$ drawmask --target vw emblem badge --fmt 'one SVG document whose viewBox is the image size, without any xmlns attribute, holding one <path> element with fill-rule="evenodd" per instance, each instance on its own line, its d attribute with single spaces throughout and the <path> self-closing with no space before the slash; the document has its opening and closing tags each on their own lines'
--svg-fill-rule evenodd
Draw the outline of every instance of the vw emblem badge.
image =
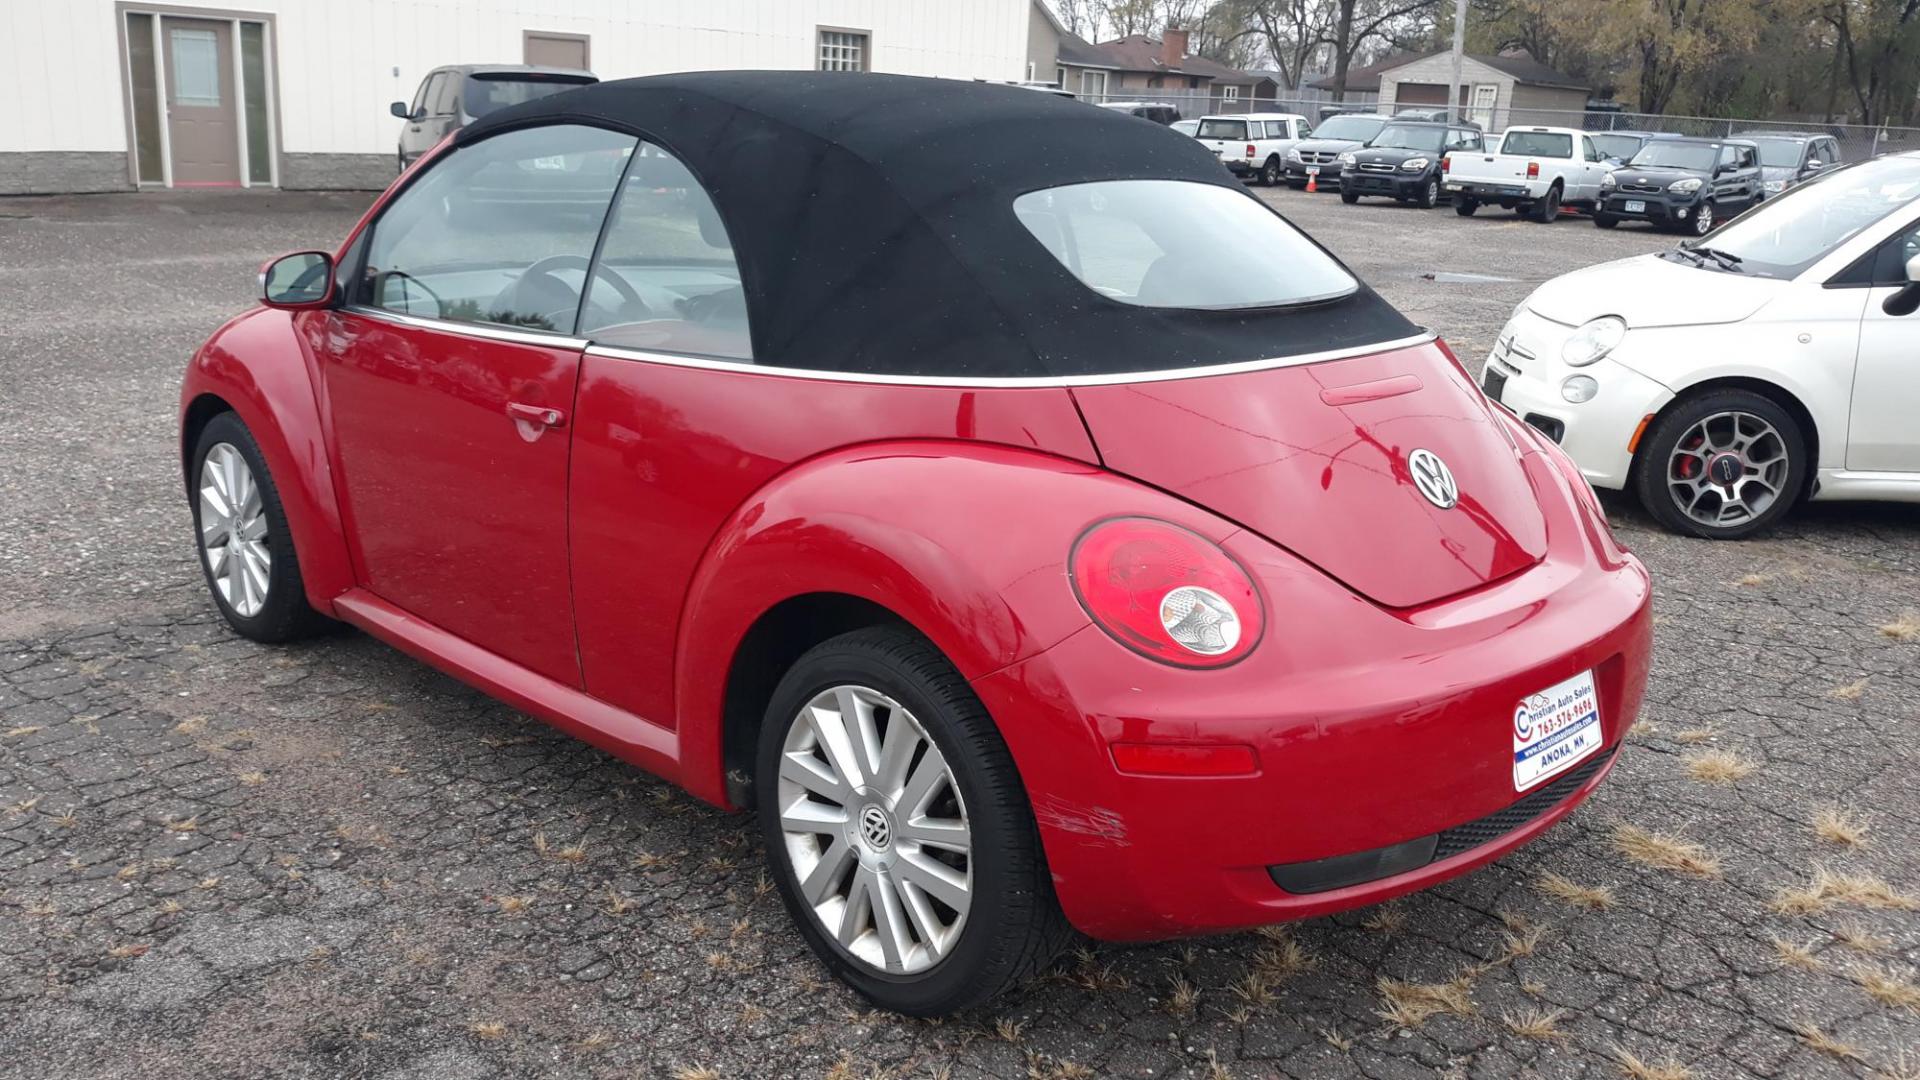
<svg viewBox="0 0 1920 1080">
<path fill-rule="evenodd" d="M 1458 501 L 1458 486 L 1449 468 L 1439 456 L 1426 449 L 1415 449 L 1408 456 L 1408 466 L 1414 484 L 1423 497 L 1438 508 L 1447 509 L 1454 507 Z"/>
<path fill-rule="evenodd" d="M 869 805 L 859 817 L 859 827 L 861 836 L 870 848 L 876 851 L 883 851 L 889 846 L 891 828 L 885 812 L 878 806 Z"/>
</svg>

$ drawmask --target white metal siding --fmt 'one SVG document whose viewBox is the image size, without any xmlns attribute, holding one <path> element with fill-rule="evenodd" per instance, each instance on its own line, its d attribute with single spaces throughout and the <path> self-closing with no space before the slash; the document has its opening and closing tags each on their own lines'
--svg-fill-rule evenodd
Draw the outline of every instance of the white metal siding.
<svg viewBox="0 0 1920 1080">
<path fill-rule="evenodd" d="M 589 35 L 595 72 L 605 79 L 688 70 L 753 68 L 810 69 L 815 66 L 818 27 L 868 31 L 871 71 L 1012 81 L 1025 77 L 1030 0 L 208 0 L 208 10 L 256 12 L 275 17 L 281 150 L 294 153 L 393 153 L 400 122 L 387 114 L 388 102 L 411 99 L 424 72 L 447 63 L 522 63 L 524 30 L 546 30 Z M 0 92 L 8 104 L 0 128 L 0 152 L 58 150 L 125 151 L 127 142 L 122 72 L 113 0 L 0 0 L 6 33 L 0 35 Z M 168 7 L 195 7 L 186 0 L 172 0 Z"/>
</svg>

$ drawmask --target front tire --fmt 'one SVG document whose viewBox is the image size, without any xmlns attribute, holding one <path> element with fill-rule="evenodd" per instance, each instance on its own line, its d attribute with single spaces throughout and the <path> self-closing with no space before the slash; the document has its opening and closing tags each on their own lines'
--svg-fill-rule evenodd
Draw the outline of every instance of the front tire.
<svg viewBox="0 0 1920 1080">
<path fill-rule="evenodd" d="M 1270 157 L 1265 164 L 1261 172 L 1259 181 L 1262 186 L 1276 186 L 1281 182 L 1282 174 L 1282 167 L 1278 157 Z"/>
<path fill-rule="evenodd" d="M 1360 196 L 1356 193 L 1345 190 L 1340 191 L 1340 199 L 1345 204 L 1351 205 L 1358 202 Z"/>
<path fill-rule="evenodd" d="M 1643 439 L 1635 466 L 1634 485 L 1641 504 L 1668 530 L 1685 535 L 1728 540 L 1745 538 L 1772 527 L 1789 512 L 1805 488 L 1808 463 L 1805 434 L 1793 417 L 1773 400 L 1746 390 L 1719 390 L 1684 399 L 1656 422 Z"/>
<path fill-rule="evenodd" d="M 1685 228 L 1695 236 L 1703 236 L 1712 231 L 1717 221 L 1713 202 L 1704 200 L 1696 213 L 1690 225 Z"/>
<path fill-rule="evenodd" d="M 1619 223 L 1618 218 L 1608 214 L 1596 212 L 1593 219 L 1597 228 L 1604 229 L 1613 229 L 1617 227 Z"/>
<path fill-rule="evenodd" d="M 999 731 L 965 681 L 931 643 L 902 627 L 876 627 L 841 635 L 811 649 L 783 676 L 770 701 L 760 738 L 756 787 L 760 820 L 775 878 L 795 925 L 834 975 L 883 1008 L 910 1015 L 939 1016 L 980 1003 L 1051 962 L 1071 936 L 1054 896 L 1027 796 Z"/>
<path fill-rule="evenodd" d="M 1416 204 L 1423 209 L 1432 209 L 1438 205 L 1440 198 L 1440 182 L 1436 179 L 1428 179 Z"/>
<path fill-rule="evenodd" d="M 192 486 L 190 499 L 203 574 L 219 611 L 238 634 L 261 643 L 280 643 L 308 636 L 325 627 L 327 621 L 309 606 L 286 518 L 276 487 L 254 437 L 236 415 L 230 412 L 213 417 L 199 433 L 190 463 Z"/>
</svg>

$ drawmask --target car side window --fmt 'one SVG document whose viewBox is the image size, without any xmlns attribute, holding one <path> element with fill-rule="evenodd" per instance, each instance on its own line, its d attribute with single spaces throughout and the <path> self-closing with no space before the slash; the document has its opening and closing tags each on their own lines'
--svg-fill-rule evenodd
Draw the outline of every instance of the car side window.
<svg viewBox="0 0 1920 1080">
<path fill-rule="evenodd" d="M 1311 137 L 1312 129 L 1310 125 L 1304 121 L 1296 121 L 1296 137 L 1300 139 L 1305 139 Z"/>
<path fill-rule="evenodd" d="M 427 116 L 445 116 L 451 113 L 453 96 L 450 89 L 453 78 L 448 72 L 435 73 L 430 79 L 425 102 Z"/>
<path fill-rule="evenodd" d="M 1591 139 L 1583 136 L 1582 141 L 1584 159 L 1588 162 L 1599 162 L 1600 156 Z"/>
<path fill-rule="evenodd" d="M 1757 153 L 1752 147 L 1740 147 L 1738 164 L 1743 169 L 1756 167 L 1757 162 Z"/>
<path fill-rule="evenodd" d="M 426 104 L 429 99 L 428 91 L 433 82 L 434 76 L 430 76 L 423 80 L 416 91 L 416 95 L 411 104 L 410 115 L 417 118 L 425 115 Z"/>
<path fill-rule="evenodd" d="M 590 257 L 612 196 L 637 139 L 602 129 L 578 125 L 551 125 L 508 132 L 456 150 L 403 190 L 372 224 L 365 262 L 350 299 L 356 305 L 418 317 L 564 334 L 573 332 Z"/>
<path fill-rule="evenodd" d="M 641 143 L 615 200 L 582 312 L 580 335 L 604 345 L 751 361 L 753 357 L 746 302 L 741 276 L 728 233 L 705 189 L 680 160 L 656 145 Z"/>
</svg>

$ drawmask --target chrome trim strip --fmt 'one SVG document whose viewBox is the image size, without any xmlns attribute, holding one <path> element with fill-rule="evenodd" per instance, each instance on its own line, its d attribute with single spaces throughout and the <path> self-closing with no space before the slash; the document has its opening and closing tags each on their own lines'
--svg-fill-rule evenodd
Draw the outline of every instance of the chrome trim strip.
<svg viewBox="0 0 1920 1080">
<path fill-rule="evenodd" d="M 562 349 L 584 349 L 588 343 L 585 339 L 557 334 L 514 330 L 506 327 L 415 316 L 358 305 L 344 305 L 342 310 L 349 313 L 396 324 L 475 338 Z"/>
<path fill-rule="evenodd" d="M 877 375 L 769 366 L 697 356 L 654 352 L 591 344 L 585 350 L 588 356 L 702 369 L 836 382 L 943 387 L 1034 388 L 1108 385 L 1183 380 L 1294 366 L 1381 353 L 1437 341 L 1436 333 L 1424 331 L 1409 337 L 1369 345 L 1299 355 L 1183 369 L 1095 375 L 1019 378 L 999 377 Z"/>
</svg>

